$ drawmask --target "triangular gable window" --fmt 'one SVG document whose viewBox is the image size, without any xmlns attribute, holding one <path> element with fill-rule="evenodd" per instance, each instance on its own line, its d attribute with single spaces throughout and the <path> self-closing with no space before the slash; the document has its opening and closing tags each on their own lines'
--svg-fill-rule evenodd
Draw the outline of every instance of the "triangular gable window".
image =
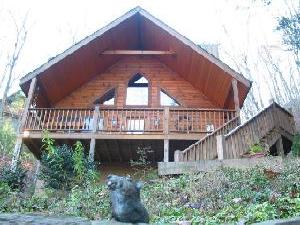
<svg viewBox="0 0 300 225">
<path fill-rule="evenodd" d="M 131 78 L 128 83 L 127 94 L 126 101 L 126 105 L 148 105 L 148 80 L 140 74 L 137 74 Z"/>
<path fill-rule="evenodd" d="M 109 105 L 114 105 L 115 103 L 115 88 L 108 90 L 102 97 L 101 97 L 94 102 L 94 104 Z"/>
<path fill-rule="evenodd" d="M 180 104 L 172 97 L 165 92 L 166 91 L 161 90 L 160 93 L 160 102 L 161 106 L 180 106 Z"/>
</svg>

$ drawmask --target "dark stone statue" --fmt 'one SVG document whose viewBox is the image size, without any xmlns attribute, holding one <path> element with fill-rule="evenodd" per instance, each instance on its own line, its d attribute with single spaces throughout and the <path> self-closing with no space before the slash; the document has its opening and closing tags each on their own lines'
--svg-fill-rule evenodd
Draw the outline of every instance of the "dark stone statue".
<svg viewBox="0 0 300 225">
<path fill-rule="evenodd" d="M 110 191 L 110 195 L 112 207 L 112 217 L 116 220 L 120 222 L 135 223 L 149 223 L 149 215 L 145 207 L 142 205 L 140 197 L 140 191 L 143 185 L 139 182 L 134 181 L 129 177 L 124 177 L 113 175 L 109 175 L 107 178 L 107 184 Z"/>
</svg>

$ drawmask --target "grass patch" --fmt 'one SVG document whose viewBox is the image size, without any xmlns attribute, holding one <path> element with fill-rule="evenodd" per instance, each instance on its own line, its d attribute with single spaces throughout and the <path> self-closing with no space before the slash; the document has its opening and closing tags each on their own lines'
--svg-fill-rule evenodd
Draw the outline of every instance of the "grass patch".
<svg viewBox="0 0 300 225">
<path fill-rule="evenodd" d="M 300 161 L 295 159 L 287 159 L 279 170 L 266 169 L 259 167 L 244 170 L 223 168 L 218 171 L 173 177 L 165 177 L 159 178 L 152 176 L 153 171 L 148 172 L 152 175 L 145 181 L 145 186 L 142 190 L 142 199 L 149 212 L 152 223 L 166 223 L 181 220 L 191 220 L 195 224 L 212 224 L 235 223 L 243 220 L 246 224 L 273 219 L 286 218 L 300 215 Z M 86 182 L 82 186 L 76 185 L 69 191 L 60 191 L 52 189 L 47 189 L 42 193 L 31 196 L 11 190 L 8 185 L 0 184 L 0 212 L 32 212 L 46 214 L 82 216 L 92 219 L 99 219 L 110 218 L 109 194 L 105 184 L 97 182 Z"/>
</svg>

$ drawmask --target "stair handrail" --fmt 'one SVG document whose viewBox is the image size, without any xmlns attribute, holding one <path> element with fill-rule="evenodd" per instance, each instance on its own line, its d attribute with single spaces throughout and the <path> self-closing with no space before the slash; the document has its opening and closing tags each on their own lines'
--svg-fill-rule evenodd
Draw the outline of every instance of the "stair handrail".
<svg viewBox="0 0 300 225">
<path fill-rule="evenodd" d="M 223 134 L 224 135 L 235 127 L 239 124 L 240 118 L 238 115 L 230 120 L 222 126 L 217 129 L 211 133 L 207 135 L 198 141 L 191 145 L 181 152 L 182 156 L 183 154 L 182 160 L 185 161 L 186 157 L 183 156 L 189 151 L 192 151 L 193 148 L 198 145 L 198 146 L 202 143 L 206 141 L 208 139 L 216 136 L 219 135 Z"/>
</svg>

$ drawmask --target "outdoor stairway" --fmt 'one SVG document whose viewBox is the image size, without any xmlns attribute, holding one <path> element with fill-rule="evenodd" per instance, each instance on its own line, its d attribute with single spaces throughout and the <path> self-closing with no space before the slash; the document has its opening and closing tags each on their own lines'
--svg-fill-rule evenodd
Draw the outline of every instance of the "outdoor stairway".
<svg viewBox="0 0 300 225">
<path fill-rule="evenodd" d="M 271 105 L 243 124 L 239 126 L 239 117 L 234 118 L 221 127 L 190 146 L 182 151 L 175 151 L 174 161 L 179 162 L 184 162 L 201 160 L 224 159 L 229 159 L 240 158 L 244 153 L 248 151 L 249 147 L 257 143 L 262 143 L 268 146 L 271 146 L 279 141 L 282 149 L 282 136 L 291 141 L 295 131 L 294 120 L 292 114 L 276 103 L 272 103 Z"/>
</svg>

